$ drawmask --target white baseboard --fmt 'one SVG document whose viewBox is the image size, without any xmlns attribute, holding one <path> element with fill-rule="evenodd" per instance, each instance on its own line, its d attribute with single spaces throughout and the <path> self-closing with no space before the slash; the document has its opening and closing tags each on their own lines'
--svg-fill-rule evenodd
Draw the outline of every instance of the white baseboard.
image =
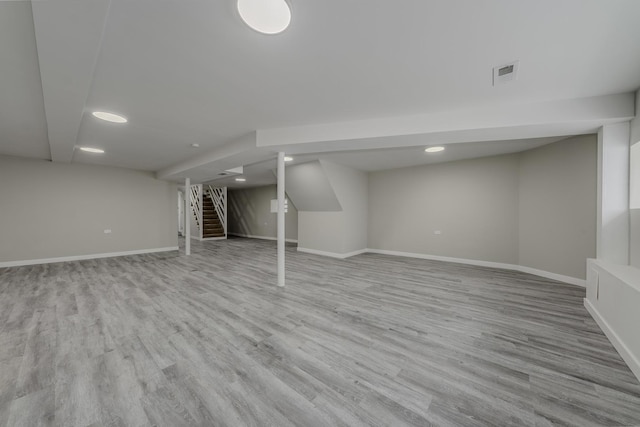
<svg viewBox="0 0 640 427">
<path fill-rule="evenodd" d="M 479 266 L 506 269 L 513 269 L 514 265 L 510 264 L 501 263 L 478 260 L 465 259 L 433 255 L 397 251 L 367 248 L 365 252 L 387 255 L 406 257 L 440 261 L 458 263 Z"/>
<path fill-rule="evenodd" d="M 338 253 L 322 251 L 308 248 L 299 247 L 296 249 L 300 252 L 308 253 L 318 255 L 324 256 L 341 259 L 345 259 L 353 256 L 365 253 L 368 250 L 364 249 L 355 251 L 347 253 Z"/>
<path fill-rule="evenodd" d="M 238 236 L 236 237 L 252 238 L 266 240 L 270 240 L 275 241 L 278 239 L 277 238 L 269 236 L 248 235 L 247 234 L 235 233 L 231 233 L 230 231 L 229 235 Z M 286 242 L 291 243 L 298 243 L 298 239 L 285 239 Z"/>
<path fill-rule="evenodd" d="M 583 287 L 586 287 L 586 280 L 572 277 L 549 272 L 529 267 L 511 264 L 486 261 L 448 257 L 415 253 L 375 249 L 368 248 L 365 252 L 372 253 L 415 258 L 457 263 L 478 266 L 513 270 L 531 274 Z"/>
<path fill-rule="evenodd" d="M 586 297 L 584 300 L 584 306 L 591 315 L 625 362 L 640 382 L 640 361 L 633 354 L 626 345 L 599 312 Z"/>
<path fill-rule="evenodd" d="M 106 253 L 93 254 L 76 256 L 71 256 L 51 258 L 3 262 L 0 262 L 0 268 L 9 267 L 32 265 L 54 263 L 105 258 L 152 253 L 174 251 L 178 251 L 179 249 L 176 245 L 175 247 L 155 248 L 129 251 Z"/>
<path fill-rule="evenodd" d="M 567 283 L 586 288 L 586 280 L 558 274 L 525 266 L 516 266 L 518 271 L 535 275 L 558 281 Z"/>
</svg>

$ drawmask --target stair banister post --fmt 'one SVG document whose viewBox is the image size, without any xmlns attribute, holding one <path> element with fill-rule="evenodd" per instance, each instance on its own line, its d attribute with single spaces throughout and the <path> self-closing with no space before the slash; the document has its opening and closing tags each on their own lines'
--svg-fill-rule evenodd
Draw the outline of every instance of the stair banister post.
<svg viewBox="0 0 640 427">
<path fill-rule="evenodd" d="M 229 238 L 228 237 L 228 232 L 227 227 L 228 229 L 227 214 L 228 194 L 227 187 L 225 186 L 223 191 L 224 197 L 224 203 L 223 207 L 224 217 L 224 227 L 225 239 Z"/>
<path fill-rule="evenodd" d="M 285 171 L 284 152 L 279 152 L 277 162 L 277 199 L 278 203 L 277 218 L 277 270 L 278 274 L 277 277 L 278 281 L 277 285 L 283 287 L 285 286 Z"/>
<path fill-rule="evenodd" d="M 192 212 L 191 201 L 192 197 L 191 188 L 191 183 L 190 178 L 185 178 L 185 193 L 188 197 L 185 197 L 185 223 L 184 227 L 185 231 L 185 255 L 191 255 L 191 234 L 190 225 Z"/>
<path fill-rule="evenodd" d="M 202 239 L 204 235 L 204 188 L 202 184 L 198 185 L 199 207 L 198 213 L 200 220 L 199 238 Z"/>
</svg>

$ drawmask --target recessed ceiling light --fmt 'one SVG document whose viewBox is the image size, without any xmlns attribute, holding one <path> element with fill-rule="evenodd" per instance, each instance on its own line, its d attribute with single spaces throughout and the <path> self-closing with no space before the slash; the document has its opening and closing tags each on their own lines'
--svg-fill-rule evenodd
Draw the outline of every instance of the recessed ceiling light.
<svg viewBox="0 0 640 427">
<path fill-rule="evenodd" d="M 282 32 L 289 26 L 291 19 L 291 11 L 289 5 L 286 0 L 237 0 L 237 8 L 240 16 L 247 25 L 258 32 L 265 34 L 277 34 Z"/>
<path fill-rule="evenodd" d="M 190 145 L 192 146 L 191 147 L 195 148 L 199 148 L 200 146 L 199 144 L 195 143 L 194 143 Z"/>
<path fill-rule="evenodd" d="M 292 157 L 286 156 L 285 155 L 284 160 L 285 162 L 289 162 L 295 160 Z"/>
<path fill-rule="evenodd" d="M 244 182 L 247 180 L 244 178 L 235 178 L 235 181 L 240 182 Z"/>
<path fill-rule="evenodd" d="M 88 147 L 79 147 L 80 150 L 85 152 L 102 154 L 103 152 L 104 154 L 104 150 L 98 148 Z"/>
<path fill-rule="evenodd" d="M 102 120 L 103 120 L 115 123 L 126 123 L 128 120 L 123 116 L 116 114 L 107 112 L 99 111 L 94 111 L 92 114 L 93 116 Z"/>
<path fill-rule="evenodd" d="M 443 151 L 446 148 L 443 146 L 432 146 L 434 147 L 429 147 L 425 149 L 425 152 L 430 153 L 434 153 Z"/>
</svg>

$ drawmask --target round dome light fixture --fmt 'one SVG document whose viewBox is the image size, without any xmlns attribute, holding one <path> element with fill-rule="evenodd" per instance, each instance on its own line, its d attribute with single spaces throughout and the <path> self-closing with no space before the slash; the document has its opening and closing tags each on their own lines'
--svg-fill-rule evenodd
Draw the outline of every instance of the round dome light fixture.
<svg viewBox="0 0 640 427">
<path fill-rule="evenodd" d="M 91 153 L 102 154 L 104 153 L 104 150 L 99 148 L 90 147 L 84 146 L 80 146 L 82 147 L 77 147 L 82 151 Z"/>
<path fill-rule="evenodd" d="M 286 29 L 289 25 L 291 20 L 291 10 L 286 0 L 237 0 L 237 8 L 241 18 L 251 28 L 261 33 L 271 35 L 280 33 Z"/>
<path fill-rule="evenodd" d="M 105 121 L 116 123 L 125 123 L 129 120 L 123 116 L 116 114 L 108 112 L 100 111 L 95 111 L 91 114 L 95 117 Z"/>
<path fill-rule="evenodd" d="M 429 153 L 433 153 L 440 152 L 446 149 L 442 146 L 433 146 L 431 147 L 427 147 L 425 150 L 425 152 Z"/>
</svg>

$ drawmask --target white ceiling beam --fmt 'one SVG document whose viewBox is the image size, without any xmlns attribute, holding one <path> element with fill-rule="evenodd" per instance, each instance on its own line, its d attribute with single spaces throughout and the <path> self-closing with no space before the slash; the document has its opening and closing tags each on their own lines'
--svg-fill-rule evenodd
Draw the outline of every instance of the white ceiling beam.
<svg viewBox="0 0 640 427">
<path fill-rule="evenodd" d="M 109 12 L 110 0 L 102 0 L 74 1 L 62 0 L 60 1 L 37 1 L 32 3 L 32 9 L 38 54 L 48 132 L 52 161 L 61 162 L 71 162 L 85 106 L 92 84 L 95 69 Z"/>
<path fill-rule="evenodd" d="M 191 174 L 208 176 L 206 168 L 228 169 L 230 164 L 244 165 L 273 156 L 275 151 L 284 151 L 290 154 L 316 153 L 432 145 L 470 142 L 497 141 L 595 133 L 601 125 L 631 120 L 635 113 L 635 101 L 633 93 L 520 105 L 504 105 L 488 108 L 479 108 L 430 114 L 284 128 L 256 131 L 200 155 L 158 171 L 156 175 L 161 179 L 180 179 Z"/>
<path fill-rule="evenodd" d="M 158 179 L 168 179 L 180 174 L 187 174 L 190 170 L 209 165 L 215 166 L 218 163 L 256 149 L 256 132 L 251 132 L 228 143 L 193 157 L 185 161 L 181 162 L 155 172 Z M 235 164 L 234 168 L 244 164 Z M 229 169 L 228 165 L 222 169 Z"/>
<path fill-rule="evenodd" d="M 420 135 L 420 144 L 425 144 L 430 139 L 436 142 L 462 142 L 542 137 L 592 132 L 604 124 L 629 120 L 635 116 L 633 92 L 595 97 L 517 105 L 506 104 L 495 106 L 408 116 L 261 130 L 257 130 L 257 146 L 280 150 L 289 145 L 289 152 L 309 152 L 306 145 L 314 151 L 329 151 L 380 148 L 413 145 L 393 138 Z"/>
</svg>

